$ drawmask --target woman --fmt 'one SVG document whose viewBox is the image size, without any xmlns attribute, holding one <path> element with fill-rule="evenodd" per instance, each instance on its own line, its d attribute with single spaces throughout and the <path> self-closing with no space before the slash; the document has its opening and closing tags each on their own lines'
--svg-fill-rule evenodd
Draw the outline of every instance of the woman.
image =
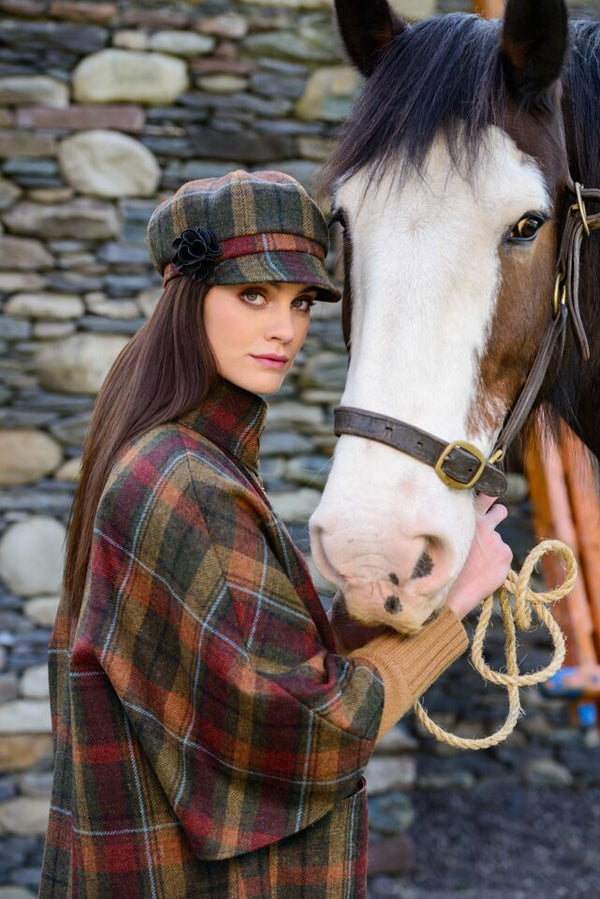
<svg viewBox="0 0 600 899">
<path fill-rule="evenodd" d="M 361 774 L 377 740 L 467 645 L 460 618 L 504 579 L 511 555 L 493 529 L 506 512 L 498 506 L 480 518 L 476 546 L 444 613 L 409 640 L 387 630 L 344 658 L 301 558 L 264 494 L 258 472 L 258 445 L 267 405 L 256 395 L 276 392 L 305 339 L 312 302 L 340 298 L 325 269 L 327 226 L 315 204 L 297 182 L 283 174 L 237 172 L 220 179 L 188 183 L 154 212 L 147 231 L 152 262 L 164 276 L 165 288 L 154 314 L 117 359 L 96 402 L 69 531 L 64 590 L 50 648 L 51 691 L 56 748 L 56 770 L 41 889 L 41 897 L 264 899 L 268 897 L 364 897 L 366 887 L 366 794 Z"/>
</svg>

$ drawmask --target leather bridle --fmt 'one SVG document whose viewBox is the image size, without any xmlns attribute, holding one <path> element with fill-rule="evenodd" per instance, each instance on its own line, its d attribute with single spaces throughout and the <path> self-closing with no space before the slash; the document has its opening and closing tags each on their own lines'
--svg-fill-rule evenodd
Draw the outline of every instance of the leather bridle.
<svg viewBox="0 0 600 899">
<path fill-rule="evenodd" d="M 585 201 L 600 202 L 600 189 L 586 189 L 568 176 L 567 187 L 576 201 L 569 206 L 558 253 L 551 320 L 546 329 L 536 357 L 519 395 L 504 423 L 489 459 L 474 444 L 460 440 L 448 442 L 405 422 L 355 407 L 339 406 L 334 410 L 334 430 L 337 436 L 346 435 L 361 437 L 388 445 L 432 467 L 442 482 L 453 489 L 464 490 L 474 488 L 492 496 L 500 496 L 507 489 L 506 475 L 495 466 L 505 455 L 508 448 L 522 427 L 535 402 L 546 376 L 558 343 L 563 349 L 567 321 L 570 320 L 583 360 L 589 360 L 590 350 L 579 307 L 580 254 L 584 238 L 600 228 L 600 213 L 588 215 Z"/>
</svg>

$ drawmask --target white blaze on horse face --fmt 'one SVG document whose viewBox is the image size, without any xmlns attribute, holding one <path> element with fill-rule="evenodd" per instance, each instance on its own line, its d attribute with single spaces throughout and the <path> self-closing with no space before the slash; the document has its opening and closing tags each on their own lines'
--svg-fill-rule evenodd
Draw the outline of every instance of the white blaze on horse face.
<svg viewBox="0 0 600 899">
<path fill-rule="evenodd" d="M 398 418 L 447 440 L 471 440 L 486 454 L 492 449 L 495 433 L 469 433 L 467 424 L 478 381 L 478 361 L 485 348 L 500 289 L 502 241 L 508 230 L 525 213 L 550 207 L 542 172 L 532 158 L 524 155 L 501 129 L 491 127 L 475 169 L 461 174 L 451 160 L 444 140 L 435 142 L 420 175 L 412 173 L 398 186 L 390 172 L 378 185 L 363 171 L 344 182 L 335 201 L 343 211 L 352 241 L 352 326 L 351 361 L 342 403 Z M 443 601 L 450 585 L 464 564 L 474 534 L 475 516 L 472 492 L 450 489 L 439 480 L 433 469 L 391 448 L 360 438 L 343 436 L 338 440 L 333 467 L 321 502 L 310 521 L 313 552 L 317 566 L 344 594 L 351 615 L 365 622 L 383 622 L 400 630 L 415 631 Z"/>
</svg>

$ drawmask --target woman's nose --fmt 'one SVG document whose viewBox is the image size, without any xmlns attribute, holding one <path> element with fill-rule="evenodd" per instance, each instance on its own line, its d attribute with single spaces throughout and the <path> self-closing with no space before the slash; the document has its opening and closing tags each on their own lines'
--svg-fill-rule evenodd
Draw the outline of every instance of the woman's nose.
<svg viewBox="0 0 600 899">
<path fill-rule="evenodd" d="M 294 336 L 294 328 L 291 308 L 283 309 L 274 309 L 267 324 L 265 336 L 269 339 L 277 339 L 285 343 L 290 342 Z"/>
</svg>

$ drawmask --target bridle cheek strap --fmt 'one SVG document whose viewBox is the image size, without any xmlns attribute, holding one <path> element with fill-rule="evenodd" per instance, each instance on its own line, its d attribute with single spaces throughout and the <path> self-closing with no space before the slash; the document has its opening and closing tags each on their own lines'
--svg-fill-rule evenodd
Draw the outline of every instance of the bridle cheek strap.
<svg viewBox="0 0 600 899">
<path fill-rule="evenodd" d="M 489 463 L 478 448 L 464 440 L 446 443 L 433 435 L 405 422 L 357 408 L 340 406 L 334 410 L 334 431 L 337 436 L 346 435 L 365 438 L 390 446 L 434 468 L 441 480 L 451 488 L 466 490 L 477 485 L 477 489 L 492 496 L 498 496 L 505 492 L 507 483 L 504 473 Z"/>
<path fill-rule="evenodd" d="M 337 436 L 346 435 L 365 438 L 390 446 L 433 468 L 442 482 L 453 489 L 466 490 L 474 488 L 491 496 L 501 496 L 507 489 L 506 475 L 495 466 L 503 457 L 522 427 L 540 392 L 559 342 L 563 343 L 569 316 L 584 362 L 591 355 L 581 316 L 578 301 L 581 246 L 584 238 L 600 227 L 600 214 L 587 215 L 585 200 L 600 202 L 600 190 L 584 188 L 569 177 L 567 185 L 578 201 L 570 206 L 559 249 L 551 321 L 547 327 L 532 367 L 520 393 L 501 430 L 489 460 L 473 444 L 460 440 L 447 443 L 431 434 L 405 422 L 362 409 L 341 406 L 334 409 L 334 431 Z M 350 307 L 345 309 L 344 336 L 348 347 Z"/>
</svg>

